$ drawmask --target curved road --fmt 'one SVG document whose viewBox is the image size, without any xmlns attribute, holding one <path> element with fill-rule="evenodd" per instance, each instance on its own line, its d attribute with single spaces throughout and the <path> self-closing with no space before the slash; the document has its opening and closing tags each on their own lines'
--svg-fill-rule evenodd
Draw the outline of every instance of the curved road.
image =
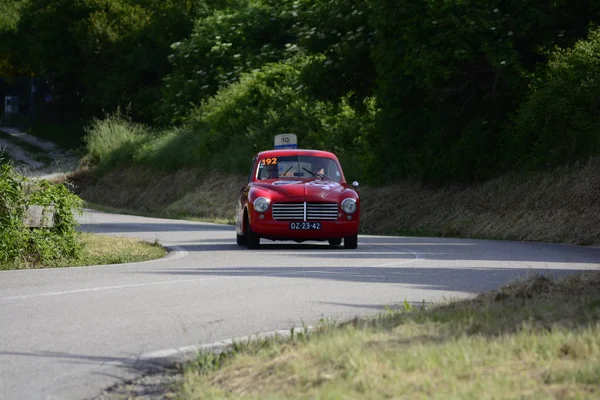
<svg viewBox="0 0 600 400">
<path fill-rule="evenodd" d="M 0 271 L 0 399 L 71 399 L 94 398 L 104 388 L 138 375 L 148 368 L 145 359 L 166 354 L 165 349 L 176 349 L 263 332 L 313 324 L 322 318 L 342 319 L 378 311 L 406 300 L 418 303 L 470 296 L 534 272 L 562 275 L 580 270 L 600 269 L 600 249 L 548 244 L 449 239 L 361 236 L 358 250 L 352 251 L 319 244 L 311 245 L 270 241 L 258 251 L 248 251 L 235 245 L 233 228 L 229 226 L 88 212 L 82 219 L 82 229 L 112 235 L 133 236 L 174 246 L 177 251 L 162 260 L 145 263 L 95 267 L 15 271 Z"/>
</svg>

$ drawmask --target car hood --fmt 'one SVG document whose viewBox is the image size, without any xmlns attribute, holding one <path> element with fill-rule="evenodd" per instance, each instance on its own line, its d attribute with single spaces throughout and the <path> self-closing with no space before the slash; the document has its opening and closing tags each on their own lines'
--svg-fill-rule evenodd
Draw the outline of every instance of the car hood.
<svg viewBox="0 0 600 400">
<path fill-rule="evenodd" d="M 337 182 L 326 180 L 299 181 L 291 180 L 278 180 L 271 182 L 254 183 L 253 187 L 278 194 L 283 198 L 302 198 L 308 201 L 320 201 L 325 200 L 336 201 L 338 195 L 345 191 L 349 190 Z"/>
</svg>

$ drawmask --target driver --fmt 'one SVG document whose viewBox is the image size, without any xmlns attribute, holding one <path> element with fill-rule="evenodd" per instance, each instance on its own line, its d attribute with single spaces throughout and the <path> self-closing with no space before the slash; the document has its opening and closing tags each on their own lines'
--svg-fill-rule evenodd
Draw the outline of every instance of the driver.
<svg viewBox="0 0 600 400">
<path fill-rule="evenodd" d="M 260 179 L 264 180 L 265 179 L 274 179 L 278 178 L 278 169 L 277 165 L 265 165 L 260 172 Z"/>
</svg>

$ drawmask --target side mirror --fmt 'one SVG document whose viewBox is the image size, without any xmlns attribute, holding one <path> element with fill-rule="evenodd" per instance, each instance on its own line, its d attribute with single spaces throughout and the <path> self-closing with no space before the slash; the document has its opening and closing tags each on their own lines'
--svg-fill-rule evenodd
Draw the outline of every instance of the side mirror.
<svg viewBox="0 0 600 400">
<path fill-rule="evenodd" d="M 353 189 L 357 189 L 359 187 L 359 183 L 357 181 L 353 181 L 351 185 Z"/>
</svg>

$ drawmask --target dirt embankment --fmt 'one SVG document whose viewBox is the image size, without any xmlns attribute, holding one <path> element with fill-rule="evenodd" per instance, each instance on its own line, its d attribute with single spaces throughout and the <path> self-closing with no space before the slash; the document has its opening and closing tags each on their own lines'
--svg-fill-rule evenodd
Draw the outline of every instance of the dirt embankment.
<svg viewBox="0 0 600 400">
<path fill-rule="evenodd" d="M 456 185 L 432 188 L 409 182 L 378 188 L 361 187 L 362 209 L 361 223 L 363 233 L 384 234 L 452 236 L 554 242 L 591 245 L 600 245 L 600 161 L 593 160 L 583 166 L 516 176 L 506 176 L 480 184 L 467 186 Z M 171 217 L 191 216 L 233 221 L 236 197 L 246 178 L 242 176 L 226 176 L 216 173 L 207 174 L 197 170 L 184 170 L 169 174 L 141 168 L 129 168 L 110 172 L 95 180 L 83 173 L 72 176 L 83 198 L 93 203 Z"/>
</svg>

